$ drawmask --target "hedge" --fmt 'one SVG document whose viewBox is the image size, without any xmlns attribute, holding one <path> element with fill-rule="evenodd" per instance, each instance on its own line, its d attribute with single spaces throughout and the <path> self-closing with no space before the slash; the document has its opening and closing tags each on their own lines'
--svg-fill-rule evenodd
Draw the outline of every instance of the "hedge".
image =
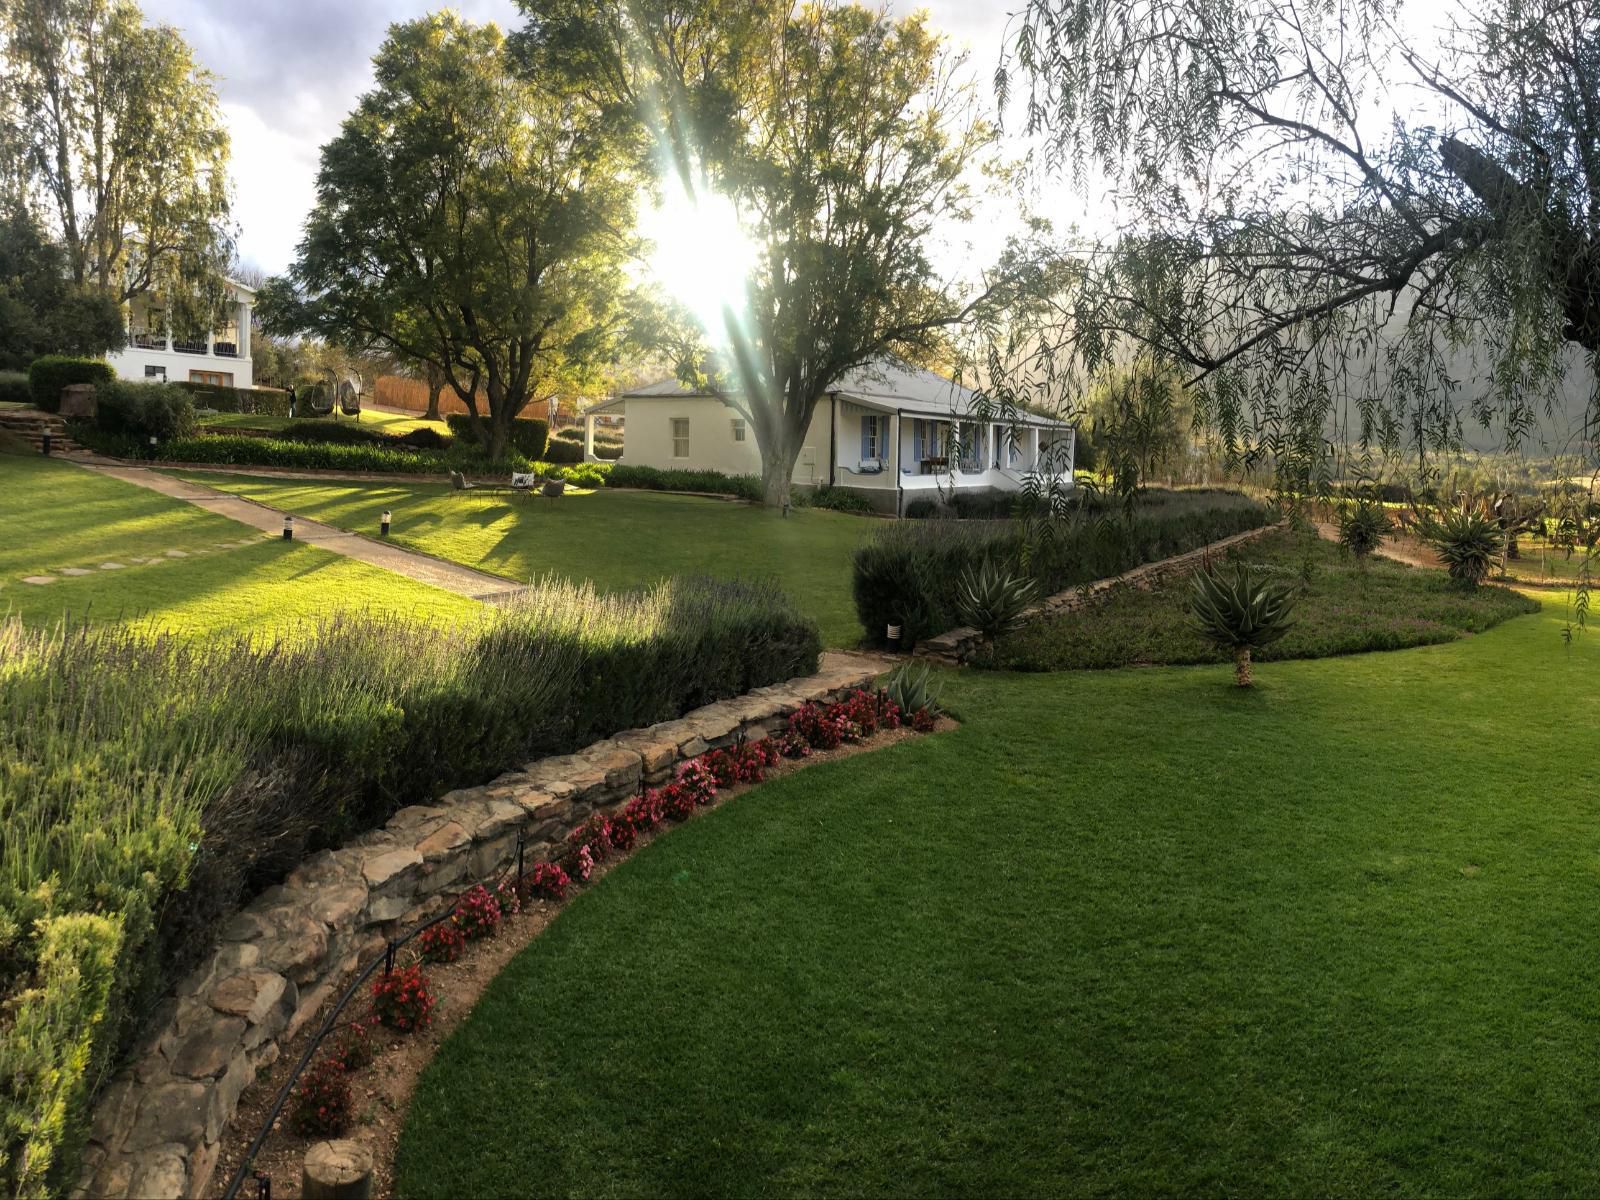
<svg viewBox="0 0 1600 1200">
<path fill-rule="evenodd" d="M 25 372 L 11 371 L 0 371 L 0 402 L 27 404 L 33 404 L 33 395 L 28 376 Z"/>
<path fill-rule="evenodd" d="M 612 466 L 608 479 L 609 486 L 657 490 L 702 492 L 727 495 L 757 501 L 765 497 L 760 477 L 749 475 L 732 476 L 713 470 L 662 469 L 618 463 Z"/>
<path fill-rule="evenodd" d="M 504 608 L 485 607 L 481 618 L 447 627 L 349 612 L 287 639 L 198 640 L 123 627 L 26 629 L 14 618 L 0 627 L 0 814 L 27 837 L 0 838 L 0 1007 L 7 1014 L 0 1063 L 0 1195 L 69 1191 L 81 1149 L 91 1089 L 115 1054 L 137 1040 L 139 1015 L 211 950 L 217 928 L 248 896 L 278 880 L 309 853 L 378 826 L 395 812 L 547 754 L 568 753 L 609 734 L 677 717 L 691 708 L 816 670 L 819 633 L 772 585 L 679 578 L 636 593 L 601 596 L 590 586 L 547 581 Z"/>
<path fill-rule="evenodd" d="M 97 385 L 111 382 L 115 377 L 112 367 L 103 359 L 81 358 L 58 355 L 47 355 L 34 360 L 27 371 L 33 404 L 48 412 L 59 412 L 61 394 L 64 388 L 72 384 L 87 383 Z"/>
<path fill-rule="evenodd" d="M 263 388 L 244 388 L 196 382 L 179 381 L 174 384 L 192 393 L 200 407 L 212 408 L 216 411 L 285 417 L 289 416 L 289 397 L 286 391 Z"/>
<path fill-rule="evenodd" d="M 173 385 L 114 380 L 97 387 L 95 425 L 104 432 L 140 440 L 155 436 L 162 441 L 193 436 L 197 428 L 194 402 L 187 392 Z"/>
<path fill-rule="evenodd" d="M 542 419 L 530 418 L 517 418 L 511 422 L 508 443 L 510 448 L 529 460 L 538 461 L 544 457 L 548 441 L 548 422 Z M 448 414 L 445 418 L 447 426 L 454 437 L 463 442 L 475 443 L 477 439 L 472 417 L 468 414 Z M 488 422 L 485 416 L 482 421 L 486 427 Z"/>
<path fill-rule="evenodd" d="M 1130 521 L 1109 512 L 1088 512 L 1070 522 L 1036 527 L 1022 521 L 933 519 L 889 523 L 854 553 L 852 589 L 859 618 L 872 637 L 882 638 L 886 625 L 898 624 L 908 645 L 959 625 L 955 593 L 958 579 L 965 569 L 991 559 L 1032 577 L 1045 595 L 1122 572 L 1268 523 L 1271 510 L 1239 493 L 1202 490 L 1198 492 L 1151 492 L 1140 502 Z"/>
</svg>

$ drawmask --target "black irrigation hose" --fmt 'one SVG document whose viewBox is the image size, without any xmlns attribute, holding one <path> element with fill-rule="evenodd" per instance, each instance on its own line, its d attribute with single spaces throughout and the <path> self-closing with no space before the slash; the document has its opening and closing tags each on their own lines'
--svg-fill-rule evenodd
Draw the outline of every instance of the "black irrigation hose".
<svg viewBox="0 0 1600 1200">
<path fill-rule="evenodd" d="M 416 926 L 400 937 L 389 940 L 382 955 L 373 959 L 350 984 L 320 1026 L 317 1033 L 280 1089 L 269 1112 L 235 1171 L 224 1194 L 224 1200 L 235 1200 L 256 1158 L 278 1121 L 295 1085 L 326 1037 L 337 1025 L 343 1011 L 381 963 L 386 974 L 393 969 L 395 952 L 427 930 L 453 917 L 460 899 L 478 886 L 488 886 L 487 881 L 480 881 L 469 885 L 456 894 L 454 901 L 437 916 Z M 524 865 L 525 835 L 519 832 L 516 849 L 516 879 L 519 884 L 526 876 Z M 506 879 L 509 867 L 494 877 L 492 892 L 496 891 Z"/>
</svg>

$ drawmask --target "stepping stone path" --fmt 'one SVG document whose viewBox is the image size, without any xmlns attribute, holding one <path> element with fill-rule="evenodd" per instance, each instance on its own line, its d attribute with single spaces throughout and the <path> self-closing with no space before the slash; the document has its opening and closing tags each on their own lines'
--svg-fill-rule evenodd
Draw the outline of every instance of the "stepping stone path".
<svg viewBox="0 0 1600 1200">
<path fill-rule="evenodd" d="M 75 567 L 59 568 L 60 574 L 67 576 L 80 576 L 87 575 L 91 573 L 88 569 Z"/>
<path fill-rule="evenodd" d="M 165 556 L 169 558 L 180 559 L 190 556 L 187 551 L 176 549 L 170 549 L 164 552 Z"/>
<path fill-rule="evenodd" d="M 22 582 L 35 585 L 42 585 L 51 584 L 58 581 L 56 576 L 36 576 L 23 577 Z"/>
<path fill-rule="evenodd" d="M 125 569 L 124 564 L 117 562 L 105 562 L 100 564 L 100 570 L 118 570 Z"/>
</svg>

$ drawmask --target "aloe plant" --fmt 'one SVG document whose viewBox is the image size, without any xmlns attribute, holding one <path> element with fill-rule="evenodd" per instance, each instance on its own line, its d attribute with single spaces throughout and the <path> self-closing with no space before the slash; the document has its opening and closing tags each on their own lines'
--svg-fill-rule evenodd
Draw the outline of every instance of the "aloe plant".
<svg viewBox="0 0 1600 1200">
<path fill-rule="evenodd" d="M 956 592 L 956 607 L 959 618 L 991 640 L 1020 626 L 1024 613 L 1038 595 L 1035 580 L 1012 570 L 993 559 L 986 558 L 981 565 L 966 567 L 959 577 Z"/>
<path fill-rule="evenodd" d="M 1292 585 L 1267 579 L 1262 573 L 1239 563 L 1231 569 L 1209 566 L 1194 575 L 1191 611 L 1196 630 L 1221 649 L 1233 652 L 1235 659 L 1235 682 L 1240 688 L 1253 686 L 1252 652 L 1281 639 L 1293 625 L 1289 619 L 1298 597 Z"/>
<path fill-rule="evenodd" d="M 921 710 L 937 714 L 939 690 L 931 685 L 931 670 L 927 663 L 916 666 L 909 662 L 899 665 L 885 680 L 882 688 L 890 700 L 895 703 L 902 713 L 911 714 Z"/>
<path fill-rule="evenodd" d="M 1340 542 L 1354 555 L 1358 563 L 1364 566 L 1366 558 L 1392 533 L 1392 521 L 1380 503 L 1369 500 L 1362 500 L 1342 511 L 1339 516 L 1338 529 Z"/>
<path fill-rule="evenodd" d="M 1478 586 L 1488 574 L 1502 536 L 1500 527 L 1484 504 L 1465 501 L 1436 517 L 1426 514 L 1422 530 L 1424 537 L 1438 552 L 1452 578 L 1470 588 Z"/>
</svg>

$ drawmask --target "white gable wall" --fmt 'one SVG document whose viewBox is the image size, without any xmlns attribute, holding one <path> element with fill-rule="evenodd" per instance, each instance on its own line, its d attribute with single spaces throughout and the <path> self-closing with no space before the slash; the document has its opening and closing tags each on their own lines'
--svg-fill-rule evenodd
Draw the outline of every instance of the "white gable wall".
<svg viewBox="0 0 1600 1200">
<path fill-rule="evenodd" d="M 646 397 L 630 396 L 623 403 L 626 431 L 622 464 L 663 469 L 714 470 L 730 475 L 761 475 L 761 459 L 753 428 L 735 410 L 712 397 L 684 396 Z M 826 399 L 818 404 L 792 479 L 797 483 L 825 482 L 828 462 L 830 405 Z M 688 421 L 688 455 L 680 458 L 676 452 L 683 447 L 674 437 L 674 421 Z M 743 442 L 735 439 L 734 424 L 737 420 L 745 425 Z"/>
</svg>

